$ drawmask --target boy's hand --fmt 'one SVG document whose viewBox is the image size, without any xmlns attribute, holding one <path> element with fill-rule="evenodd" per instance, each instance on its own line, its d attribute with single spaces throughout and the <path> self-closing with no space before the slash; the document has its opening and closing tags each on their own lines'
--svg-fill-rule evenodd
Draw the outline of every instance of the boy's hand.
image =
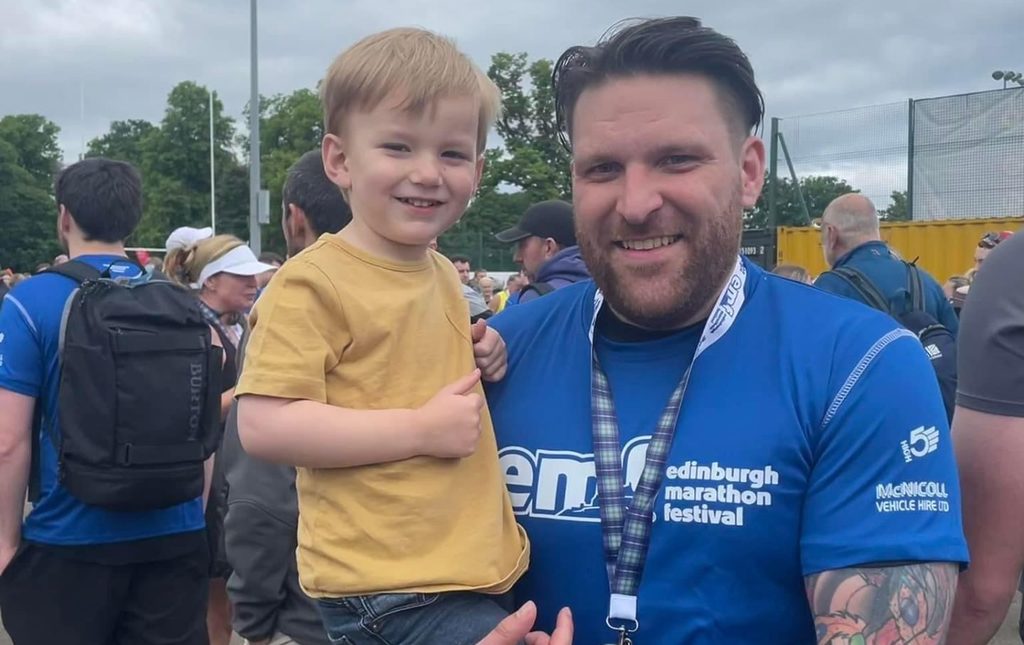
<svg viewBox="0 0 1024 645">
<path fill-rule="evenodd" d="M 442 458 L 461 458 L 475 453 L 481 431 L 481 413 L 484 403 L 483 397 L 474 391 L 481 379 L 481 371 L 477 369 L 440 390 L 434 397 L 418 410 L 426 428 L 422 450 L 422 454 Z"/>
<path fill-rule="evenodd" d="M 471 326 L 474 353 L 477 367 L 481 370 L 482 378 L 489 382 L 498 382 L 504 377 L 507 367 L 507 358 L 506 345 L 498 332 L 492 328 L 488 327 L 485 320 L 479 320 Z"/>
</svg>

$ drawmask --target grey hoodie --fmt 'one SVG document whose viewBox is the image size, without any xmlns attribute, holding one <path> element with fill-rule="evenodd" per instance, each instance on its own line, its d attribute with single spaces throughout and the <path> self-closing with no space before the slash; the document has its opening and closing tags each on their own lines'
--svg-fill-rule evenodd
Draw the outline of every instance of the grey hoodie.
<svg viewBox="0 0 1024 645">
<path fill-rule="evenodd" d="M 249 640 L 265 639 L 277 632 L 283 633 L 302 645 L 329 645 L 316 605 L 299 587 L 296 559 L 298 510 L 293 467 L 258 460 L 246 454 L 239 441 L 236 403 L 227 418 L 222 447 L 216 456 L 223 467 L 229 487 L 224 525 L 226 554 L 233 571 L 228 581 L 227 590 L 234 609 L 232 621 L 234 630 Z M 239 352 L 239 366 L 244 347 Z"/>
</svg>

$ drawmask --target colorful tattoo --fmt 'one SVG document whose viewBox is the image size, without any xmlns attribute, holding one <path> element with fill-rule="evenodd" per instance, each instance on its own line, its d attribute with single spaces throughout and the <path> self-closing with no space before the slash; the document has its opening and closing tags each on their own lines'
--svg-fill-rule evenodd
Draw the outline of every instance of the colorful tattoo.
<svg viewBox="0 0 1024 645">
<path fill-rule="evenodd" d="M 927 563 L 868 568 L 856 568 L 828 571 L 806 577 L 805 583 L 815 622 L 819 645 L 936 645 L 944 643 L 951 614 L 958 573 L 958 565 L 946 563 Z"/>
</svg>

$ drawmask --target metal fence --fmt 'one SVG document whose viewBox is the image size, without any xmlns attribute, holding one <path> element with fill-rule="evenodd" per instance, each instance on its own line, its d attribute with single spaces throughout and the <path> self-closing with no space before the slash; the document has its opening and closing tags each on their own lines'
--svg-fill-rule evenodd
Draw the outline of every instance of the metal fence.
<svg viewBox="0 0 1024 645">
<path fill-rule="evenodd" d="M 824 205 L 813 200 L 821 194 L 806 184 L 810 177 L 834 176 L 869 197 L 888 219 L 935 220 L 1024 216 L 1024 181 L 1020 181 L 1024 163 L 1024 87 L 1007 89 L 917 100 L 772 120 L 770 147 L 770 182 L 785 179 L 804 188 L 797 201 L 811 218 L 819 216 Z M 786 219 L 779 199 L 769 199 L 769 223 L 792 223 L 801 217 Z"/>
<path fill-rule="evenodd" d="M 513 245 L 499 242 L 491 235 L 476 231 L 465 231 L 451 230 L 443 235 L 439 241 L 439 249 L 445 256 L 464 255 L 470 258 L 473 269 L 479 268 L 491 271 L 515 271 L 519 268 L 513 261 Z"/>
</svg>

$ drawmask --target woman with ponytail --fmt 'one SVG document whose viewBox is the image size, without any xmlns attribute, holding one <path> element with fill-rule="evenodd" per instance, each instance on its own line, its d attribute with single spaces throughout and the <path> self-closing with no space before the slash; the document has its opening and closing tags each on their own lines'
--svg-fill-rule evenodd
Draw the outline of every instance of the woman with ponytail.
<svg viewBox="0 0 1024 645">
<path fill-rule="evenodd" d="M 245 243 L 231 235 L 206 235 L 168 250 L 164 266 L 165 272 L 171 279 L 196 290 L 200 306 L 216 338 L 224 349 L 225 358 L 222 378 L 221 418 L 222 423 L 231 407 L 238 375 L 237 354 L 248 327 L 246 313 L 254 304 L 258 290 L 256 276 L 275 267 L 259 261 Z M 225 584 L 231 572 L 224 553 L 223 522 L 227 495 L 226 482 L 215 458 L 211 489 L 206 514 L 207 529 L 212 563 L 207 625 L 211 645 L 228 645 L 231 637 L 231 610 Z"/>
</svg>

